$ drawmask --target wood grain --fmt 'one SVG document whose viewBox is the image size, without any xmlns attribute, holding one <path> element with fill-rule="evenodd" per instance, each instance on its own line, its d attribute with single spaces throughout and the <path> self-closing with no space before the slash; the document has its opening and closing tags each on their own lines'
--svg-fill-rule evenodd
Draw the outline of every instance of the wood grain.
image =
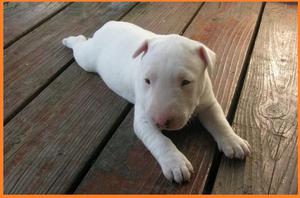
<svg viewBox="0 0 300 198">
<path fill-rule="evenodd" d="M 204 131 L 199 122 L 195 121 L 191 122 L 189 126 L 184 128 L 178 134 L 173 135 L 168 132 L 165 133 L 176 145 L 182 152 L 188 156 L 197 172 L 193 178 L 193 182 L 185 185 L 177 185 L 167 182 L 161 172 L 159 165 L 148 150 L 144 146 L 142 142 L 138 140 L 133 131 L 133 111 L 131 111 L 109 142 L 78 188 L 75 192 L 77 194 L 116 194 L 155 194 L 160 193 L 169 194 L 180 193 L 178 194 L 195 193 L 201 193 L 204 186 L 208 171 L 211 165 L 211 159 L 215 151 L 213 147 L 214 143 L 211 136 L 206 133 L 198 133 L 198 131 Z M 201 153 L 195 151 L 196 147 Z"/>
<path fill-rule="evenodd" d="M 97 150 L 103 146 L 105 140 L 112 131 L 118 120 L 122 119 L 128 108 L 128 103 L 109 90 L 104 84 L 98 76 L 86 73 L 74 63 L 68 68 L 5 126 L 5 146 L 4 150 L 5 164 L 5 186 L 4 184 L 5 193 L 13 194 L 28 193 L 66 193 L 76 181 L 88 162 Z M 153 16 L 160 10 L 165 12 L 159 16 L 166 21 L 156 23 L 152 22 L 157 20 L 156 16 L 146 21 L 150 22 L 143 26 L 153 30 L 164 28 L 177 32 L 182 31 L 186 23 L 193 15 L 199 7 L 201 3 L 190 3 L 186 4 L 180 3 L 169 4 L 163 3 L 156 4 L 157 9 L 153 9 L 153 5 L 148 3 L 143 3 L 133 9 L 125 19 L 136 21 L 145 21 L 143 17 Z M 181 14 L 173 10 L 184 10 L 188 12 L 181 20 L 174 20 L 174 16 Z M 140 12 L 149 12 L 141 16 Z"/>
<path fill-rule="evenodd" d="M 85 164 L 97 147 L 101 143 L 126 107 L 126 102 L 117 96 L 107 88 L 98 76 L 84 72 L 78 65 L 74 63 L 21 112 L 10 122 L 4 127 L 5 135 L 5 146 L 4 150 L 5 164 L 5 183 L 4 188 L 6 193 L 64 193 L 69 187 Z"/>
<path fill-rule="evenodd" d="M 134 134 L 132 126 L 132 112 L 124 121 L 102 152 L 80 185 L 75 193 L 84 194 L 90 193 L 94 194 L 98 193 L 102 194 L 113 193 L 146 193 L 157 194 L 161 193 L 174 194 L 198 194 L 203 192 L 216 150 L 215 143 L 209 134 L 201 126 L 199 122 L 195 121 L 177 133 L 166 132 L 165 134 L 172 139 L 176 145 L 188 158 L 192 162 L 195 172 L 190 182 L 184 185 L 178 185 L 167 182 L 162 174 L 158 164 L 141 142 L 137 138 Z M 217 64 L 215 74 L 213 77 L 214 87 L 217 97 L 221 103 L 227 114 L 249 46 L 256 22 L 258 18 L 261 5 L 260 3 L 205 3 L 183 35 L 203 42 L 213 49 L 218 56 Z"/>
<path fill-rule="evenodd" d="M 6 2 L 4 5 L 4 46 L 12 43 L 16 39 L 20 37 L 45 20 L 58 12 L 69 4 L 69 3 L 50 2 L 28 3 Z"/>
<path fill-rule="evenodd" d="M 241 95 L 234 120 L 233 127 L 238 134 L 249 141 L 252 146 L 252 155 L 244 162 L 229 160 L 223 157 L 216 180 L 213 193 L 222 194 L 240 194 L 244 193 L 259 194 L 297 194 L 297 188 L 297 88 L 297 44 L 298 40 L 297 35 L 297 4 L 267 3 L 264 11 L 262 20 L 251 58 L 251 60 Z"/>
<path fill-rule="evenodd" d="M 43 86 L 51 81 L 53 77 L 62 71 L 67 63 L 69 63 L 73 56 L 71 51 L 65 49 L 61 42 L 62 39 L 68 36 L 82 34 L 88 36 L 106 22 L 110 20 L 116 20 L 123 16 L 136 3 L 73 3 L 64 10 L 53 17 L 45 23 L 23 37 L 4 51 L 4 120 L 8 119 L 21 107 L 39 92 L 43 89 Z"/>
</svg>

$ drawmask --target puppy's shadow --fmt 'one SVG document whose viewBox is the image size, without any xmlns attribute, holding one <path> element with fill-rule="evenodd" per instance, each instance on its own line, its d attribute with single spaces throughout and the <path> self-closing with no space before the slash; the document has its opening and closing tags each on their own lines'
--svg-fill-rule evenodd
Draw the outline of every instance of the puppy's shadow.
<svg viewBox="0 0 300 198">
<path fill-rule="evenodd" d="M 161 132 L 165 135 L 170 138 L 179 149 L 185 149 L 189 145 L 197 144 L 197 140 L 199 145 L 200 147 L 200 143 L 202 144 L 204 138 L 206 142 L 210 142 L 213 145 L 215 145 L 212 137 L 206 129 L 201 125 L 200 121 L 196 118 L 192 118 L 184 128 L 174 131 L 169 131 L 165 130 Z"/>
</svg>

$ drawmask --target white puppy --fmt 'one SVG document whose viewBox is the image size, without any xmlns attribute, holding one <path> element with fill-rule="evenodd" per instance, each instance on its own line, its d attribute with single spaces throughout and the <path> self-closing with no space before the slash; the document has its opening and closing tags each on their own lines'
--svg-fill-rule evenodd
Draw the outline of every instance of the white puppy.
<svg viewBox="0 0 300 198">
<path fill-rule="evenodd" d="M 215 139 L 219 148 L 227 157 L 244 159 L 250 152 L 250 147 L 247 141 L 236 135 L 225 118 L 224 114 L 213 93 L 211 82 L 207 70 L 211 70 L 215 63 L 215 53 L 199 42 L 175 34 L 167 35 L 157 35 L 130 23 L 110 21 L 101 28 L 88 41 L 84 36 L 70 37 L 63 39 L 63 45 L 73 49 L 75 60 L 85 71 L 98 73 L 109 88 L 130 102 L 135 104 L 134 113 L 134 130 L 137 135 L 158 161 L 166 178 L 180 183 L 189 180 L 193 169 L 191 163 L 161 131 L 162 129 L 175 130 L 182 128 L 190 118 L 192 114 L 197 116 L 201 122 L 205 126 Z"/>
</svg>

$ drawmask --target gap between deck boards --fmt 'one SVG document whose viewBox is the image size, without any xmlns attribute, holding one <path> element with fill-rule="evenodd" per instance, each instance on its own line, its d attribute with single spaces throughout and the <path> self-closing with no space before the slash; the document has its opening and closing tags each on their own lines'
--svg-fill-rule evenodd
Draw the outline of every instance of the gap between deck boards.
<svg viewBox="0 0 300 198">
<path fill-rule="evenodd" d="M 107 134 L 95 150 L 95 151 L 87 161 L 81 171 L 79 171 L 77 176 L 74 180 L 70 186 L 70 187 L 66 192 L 66 194 L 73 194 L 81 182 L 82 180 L 88 172 L 90 168 L 91 168 L 103 149 L 109 141 L 113 135 L 116 130 L 123 121 L 132 108 L 133 106 L 132 104 L 128 103 L 125 108 L 121 113 L 119 117 L 117 118 Z"/>
<path fill-rule="evenodd" d="M 4 119 L 4 126 L 11 120 L 20 112 L 32 101 L 45 89 L 59 76 L 75 61 L 74 58 L 72 58 L 55 73 L 36 91 L 30 96 L 15 110 L 11 113 L 12 114 L 5 118 Z M 27 32 L 15 40 L 13 41 L 15 42 L 41 25 L 53 17 L 61 11 L 65 9 L 70 5 L 73 3 L 69 3 L 59 11 L 55 12 L 56 13 L 52 15 L 37 25 L 31 28 L 31 30 Z M 139 3 L 135 3 L 130 9 L 117 19 L 118 21 L 125 17 L 129 12 L 136 7 Z M 8 47 L 12 45 L 12 44 L 8 46 L 6 47 Z"/>
<path fill-rule="evenodd" d="M 258 18 L 256 22 L 254 30 L 249 46 L 246 56 L 244 64 L 243 64 L 239 79 L 233 97 L 228 113 L 227 119 L 230 124 L 231 126 L 237 109 L 239 99 L 241 95 L 242 90 L 248 69 L 255 43 L 257 37 L 261 22 L 265 7 L 266 3 L 267 2 L 263 2 L 260 10 Z M 210 170 L 208 174 L 208 178 L 204 187 L 203 195 L 204 194 L 212 194 L 213 187 L 215 182 L 218 170 L 219 170 L 220 164 L 223 154 L 218 151 L 217 151 L 212 163 L 212 167 Z"/>
<path fill-rule="evenodd" d="M 248 68 L 251 56 L 253 50 L 260 25 L 265 6 L 266 3 L 263 3 L 260 10 L 259 14 L 251 40 L 244 64 L 243 63 L 241 74 L 240 74 L 237 86 L 234 92 L 234 95 L 229 110 L 227 118 L 231 125 L 233 120 L 243 85 L 244 81 Z M 83 178 L 87 173 L 94 163 L 96 158 L 97 158 L 120 124 L 124 119 L 131 109 L 132 105 L 128 103 L 124 111 L 120 115 L 113 125 L 109 131 L 110 131 L 103 141 L 98 146 L 96 150 L 83 168 L 79 173 L 77 177 L 71 185 L 67 192 L 69 194 L 74 193 Z M 6 124 L 36 97 L 45 89 L 74 62 L 73 58 L 59 70 L 37 91 L 30 96 L 19 108 L 15 110 L 11 116 L 4 120 L 4 124 Z M 212 190 L 220 163 L 222 155 L 218 152 L 214 159 L 212 163 L 212 167 L 209 172 L 208 177 L 204 189 L 204 194 L 211 194 Z M 6 48 L 10 46 L 16 41 L 36 28 L 51 18 L 71 4 L 71 2 L 59 10 L 37 24 L 31 28 L 26 32 L 12 41 L 12 42 L 3 47 Z M 183 30 L 180 34 L 183 34 L 192 22 L 202 8 L 204 3 L 199 6 L 199 7 L 190 20 L 186 25 Z M 136 7 L 140 3 L 136 3 L 126 12 L 117 20 L 120 20 L 127 15 L 130 11 Z"/>
<path fill-rule="evenodd" d="M 14 112 L 5 119 L 4 120 L 4 126 L 12 119 L 21 111 L 33 100 L 45 89 L 61 74 L 74 62 L 74 58 L 73 58 L 63 66 L 52 76 L 35 92 L 20 105 Z"/>
<path fill-rule="evenodd" d="M 74 2 L 70 2 L 72 3 L 67 3 L 67 4 L 56 11 L 49 15 L 45 18 L 43 19 L 33 26 L 29 28 L 19 35 L 17 36 L 13 39 L 4 45 L 4 49 L 5 49 L 11 46 L 12 45 L 21 38 L 31 32 L 38 27 L 44 23 L 49 20 L 57 14 L 65 9 Z"/>
<path fill-rule="evenodd" d="M 239 77 L 236 89 L 235 89 L 233 98 L 228 113 L 227 119 L 231 125 L 233 121 L 242 89 L 248 68 L 252 53 L 254 48 L 255 42 L 259 29 L 261 22 L 262 17 L 266 3 L 263 2 L 261 7 L 259 13 L 255 26 L 254 30 L 246 55 L 245 61 L 242 67 L 241 73 Z M 113 135 L 115 131 L 118 127 L 114 125 L 114 129 L 111 129 L 111 134 L 110 132 L 107 140 L 103 146 L 99 146 L 95 154 L 93 154 L 93 158 L 89 160 L 86 166 L 82 172 L 80 172 L 78 177 L 71 187 L 67 192 L 69 195 L 74 193 L 84 177 L 88 172 L 93 165 L 105 146 Z M 221 159 L 223 154 L 217 151 L 212 163 L 212 166 L 210 170 L 203 190 L 203 194 L 211 194 L 215 181 L 220 164 Z M 180 34 L 180 35 L 184 34 L 184 33 L 189 26 L 197 15 L 205 3 L 202 3 L 191 19 L 186 25 Z M 127 112 L 119 123 L 119 126 L 133 106 L 129 106 Z"/>
<path fill-rule="evenodd" d="M 108 134 L 106 138 L 100 144 L 96 150 L 92 155 L 92 156 L 87 162 L 83 169 L 79 172 L 77 177 L 71 185 L 69 189 L 68 189 L 66 193 L 69 194 L 74 194 L 74 193 L 80 184 L 83 179 L 94 164 L 96 160 L 99 156 L 103 149 L 107 144 L 112 137 L 113 135 L 120 125 L 124 120 L 132 108 L 133 106 L 132 104 L 128 103 L 125 110 L 122 112 L 119 118 L 115 123 Z M 183 35 L 184 33 L 195 18 L 198 14 L 205 3 L 202 3 L 196 11 L 180 33 L 178 34 Z M 126 14 L 130 12 L 137 4 L 131 8 L 130 11 L 125 14 L 120 19 L 120 20 L 126 16 Z"/>
<path fill-rule="evenodd" d="M 131 10 L 134 9 L 137 4 L 135 4 L 126 12 L 128 13 L 124 13 L 122 17 L 119 18 L 121 18 L 125 16 L 126 16 L 126 14 L 130 13 Z M 68 65 L 72 64 L 74 62 L 71 58 L 69 61 L 69 62 L 63 65 L 65 68 L 66 64 L 68 68 L 69 66 Z M 198 5 L 196 9 L 198 13 L 200 9 L 203 4 L 199 4 L 199 7 Z M 89 161 L 93 162 L 93 157 L 89 157 L 86 161 L 90 162 Z M 65 74 L 64 70 L 67 69 L 67 68 L 66 68 L 59 73 L 62 75 Z M 41 91 L 36 95 L 39 96 L 43 91 L 44 90 L 39 90 Z M 123 118 L 121 118 L 126 116 L 120 116 L 120 122 L 121 122 Z M 74 184 L 75 187 L 76 185 L 76 180 L 74 183 L 73 180 L 71 184 L 75 183 Z M 110 135 L 109 133 L 107 137 L 104 138 L 108 138 L 107 141 L 109 141 L 109 135 Z M 114 131 L 113 127 L 109 127 L 111 128 L 108 130 L 112 130 Z M 51 86 L 52 82 L 49 82 L 48 85 Z M 195 17 L 197 13 L 193 16 L 194 13 L 192 14 L 193 18 Z M 126 114 L 126 110 L 123 110 L 124 114 Z M 57 79 L 60 76 L 60 75 L 57 75 Z M 33 101 L 36 99 L 32 99 Z M 28 102 L 28 103 L 29 104 L 31 101 Z M 129 105 L 129 109 L 131 108 Z M 96 144 L 96 148 L 97 150 L 97 146 Z M 51 80 L 53 81 L 56 79 Z M 80 172 L 76 174 L 78 174 L 81 172 L 79 171 Z M 22 110 L 21 108 L 20 112 Z M 190 20 L 192 19 L 187 19 Z M 185 23 L 188 24 L 190 23 Z M 94 154 L 93 152 L 92 155 Z M 117 127 L 117 124 L 116 125 Z M 101 153 L 101 150 L 100 151 Z"/>
</svg>

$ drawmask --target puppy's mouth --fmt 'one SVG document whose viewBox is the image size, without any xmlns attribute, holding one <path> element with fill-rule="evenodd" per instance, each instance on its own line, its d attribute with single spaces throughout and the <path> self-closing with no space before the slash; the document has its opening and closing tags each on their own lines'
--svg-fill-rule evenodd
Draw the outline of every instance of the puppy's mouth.
<svg viewBox="0 0 300 198">
<path fill-rule="evenodd" d="M 166 127 L 161 128 L 163 127 L 158 128 L 161 130 L 168 131 L 177 131 L 183 128 L 184 127 L 175 127 L 177 128 L 173 127 L 168 128 Z"/>
<path fill-rule="evenodd" d="M 185 121 L 185 120 L 183 121 L 173 121 L 175 122 L 169 125 L 170 126 L 159 127 L 159 126 L 157 127 L 161 130 L 170 131 L 177 131 L 183 128 L 188 122 L 189 121 Z"/>
</svg>

